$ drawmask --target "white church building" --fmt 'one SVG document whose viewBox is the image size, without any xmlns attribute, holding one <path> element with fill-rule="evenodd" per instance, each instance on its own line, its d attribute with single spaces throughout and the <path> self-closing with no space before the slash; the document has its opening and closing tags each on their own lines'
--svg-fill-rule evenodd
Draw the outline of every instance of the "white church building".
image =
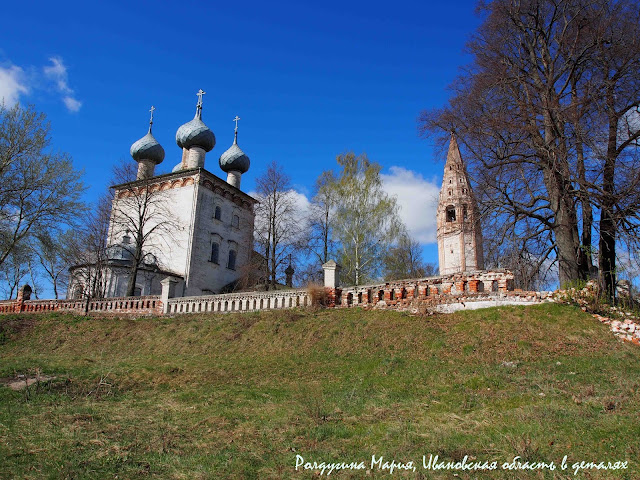
<svg viewBox="0 0 640 480">
<path fill-rule="evenodd" d="M 176 142 L 182 151 L 181 160 L 169 174 L 155 175 L 154 168 L 164 160 L 165 151 L 152 134 L 153 109 L 148 133 L 131 146 L 130 154 L 138 164 L 136 180 L 115 186 L 108 232 L 106 254 L 103 261 L 72 266 L 68 297 L 78 298 L 98 287 L 104 297 L 121 297 L 126 295 L 136 252 L 140 260 L 135 282 L 135 295 L 155 295 L 161 293 L 161 280 L 168 278 L 173 280 L 177 297 L 226 292 L 251 274 L 252 266 L 255 199 L 240 190 L 241 176 L 249 170 L 250 160 L 237 144 L 238 128 L 237 117 L 233 144 L 218 159 L 219 168 L 227 174 L 226 181 L 205 168 L 205 159 L 216 143 L 215 135 L 202 120 L 202 96 L 206 93 L 200 90 L 194 118 L 177 129 Z"/>
</svg>

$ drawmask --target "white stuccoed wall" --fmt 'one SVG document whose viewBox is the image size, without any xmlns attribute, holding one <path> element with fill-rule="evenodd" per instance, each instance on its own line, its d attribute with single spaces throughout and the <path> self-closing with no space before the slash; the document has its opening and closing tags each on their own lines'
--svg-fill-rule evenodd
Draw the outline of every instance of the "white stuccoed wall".
<svg viewBox="0 0 640 480">
<path fill-rule="evenodd" d="M 178 295 L 201 295 L 205 293 L 217 293 L 221 288 L 245 274 L 253 247 L 254 199 L 207 171 L 200 169 L 156 177 L 153 185 L 160 184 L 161 190 L 153 193 L 153 203 L 158 202 L 158 209 L 163 215 L 152 215 L 144 230 L 149 231 L 162 221 L 168 223 L 150 236 L 143 250 L 156 256 L 160 268 L 166 272 L 170 272 L 185 279 L 184 288 L 179 288 Z M 112 221 L 109 230 L 109 244 L 120 243 L 124 230 Z M 126 198 L 119 198 L 118 193 L 127 186 L 116 190 L 113 212 L 129 206 L 135 210 L 135 204 Z M 211 246 L 215 238 L 219 244 L 219 265 L 211 262 Z M 229 251 L 234 246 L 237 253 L 235 270 L 227 268 Z M 221 220 L 214 218 L 215 205 L 221 207 Z M 120 293 L 119 283 L 113 278 L 114 286 L 111 293 Z M 238 228 L 233 225 L 233 215 L 239 218 Z M 157 282 L 146 282 L 154 287 Z"/>
<path fill-rule="evenodd" d="M 253 230 L 254 220 L 253 205 L 246 201 L 251 197 L 240 195 L 237 190 L 233 199 L 230 188 L 225 182 L 224 190 L 220 192 L 219 183 L 209 174 L 205 179 L 214 181 L 213 190 L 202 184 L 198 185 L 192 242 L 185 295 L 189 296 L 210 293 L 217 293 L 221 288 L 245 274 L 253 247 Z M 237 253 L 235 270 L 227 269 L 229 252 L 233 245 Z M 219 265 L 211 262 L 211 248 L 214 241 L 219 242 Z M 221 217 L 218 221 L 214 215 L 216 206 L 221 207 Z M 238 215 L 239 220 L 238 227 L 233 226 L 233 215 Z"/>
</svg>

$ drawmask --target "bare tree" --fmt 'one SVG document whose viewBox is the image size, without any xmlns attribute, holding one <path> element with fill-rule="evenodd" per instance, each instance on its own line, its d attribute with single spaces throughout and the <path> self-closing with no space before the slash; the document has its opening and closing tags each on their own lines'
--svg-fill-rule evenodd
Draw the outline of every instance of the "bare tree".
<svg viewBox="0 0 640 480">
<path fill-rule="evenodd" d="M 612 295 L 614 290 L 616 231 L 636 232 L 638 222 L 638 166 L 634 156 L 640 125 L 632 114 L 638 109 L 639 14 L 636 4 L 625 1 L 550 0 L 513 2 L 498 0 L 484 6 L 486 19 L 469 45 L 474 62 L 454 84 L 455 94 L 446 109 L 424 113 L 420 119 L 423 134 L 445 134 L 456 130 L 467 151 L 485 224 L 506 225 L 505 229 L 484 229 L 492 233 L 508 232 L 515 243 L 504 258 L 523 259 L 543 269 L 557 262 L 560 283 L 589 278 L 593 267 L 592 231 L 595 219 L 599 218 L 600 236 L 599 262 L 607 292 Z"/>
<path fill-rule="evenodd" d="M 104 298 L 106 294 L 105 268 L 107 264 L 107 242 L 113 197 L 111 192 L 101 196 L 90 211 L 81 227 L 75 231 L 75 235 L 66 236 L 63 252 L 66 256 L 65 261 L 71 266 L 72 280 L 69 284 L 77 284 L 81 290 L 70 292 L 74 296 L 79 294 L 86 299 L 97 298 Z"/>
<path fill-rule="evenodd" d="M 139 180 L 135 180 L 136 169 L 131 162 L 126 162 L 114 167 L 115 180 L 126 182 L 114 186 L 114 196 L 111 211 L 110 232 L 109 236 L 113 239 L 121 239 L 127 236 L 132 241 L 121 244 L 129 253 L 131 257 L 131 267 L 125 296 L 133 296 L 135 292 L 137 275 L 140 268 L 146 264 L 157 266 L 158 256 L 154 253 L 160 250 L 163 245 L 168 246 L 173 237 L 173 233 L 179 226 L 178 220 L 171 208 L 168 196 L 152 178 Z"/>
<path fill-rule="evenodd" d="M 284 173 L 281 166 L 274 161 L 268 167 L 264 174 L 256 180 L 257 190 L 257 199 L 260 203 L 256 207 L 256 217 L 255 234 L 258 251 L 264 252 L 264 264 L 266 268 L 267 289 L 276 287 L 288 260 L 290 254 L 296 254 L 301 250 L 304 232 L 306 227 L 302 213 L 297 211 L 295 193 L 291 186 L 289 177 Z"/>
<path fill-rule="evenodd" d="M 329 170 L 322 173 L 316 181 L 315 188 L 315 193 L 310 203 L 309 222 L 310 232 L 309 247 L 312 254 L 321 265 L 329 261 L 335 253 L 335 242 L 333 238 L 334 218 L 336 207 L 336 194 L 334 186 L 336 182 L 333 172 Z M 317 269 L 319 266 L 313 267 Z"/>
<path fill-rule="evenodd" d="M 640 165 L 638 151 L 640 135 L 640 10 L 635 2 L 620 1 L 616 2 L 603 2 L 600 8 L 593 12 L 591 38 L 596 47 L 594 54 L 590 59 L 589 70 L 592 75 L 589 83 L 595 86 L 594 97 L 596 122 L 591 122 L 590 127 L 601 126 L 594 131 L 603 135 L 592 140 L 602 162 L 601 173 L 601 183 L 594 188 L 600 209 L 599 263 L 604 291 L 612 299 L 616 293 L 616 245 L 621 234 L 637 247 L 640 230 Z M 606 144 L 606 151 L 602 153 L 599 144 Z"/>
<path fill-rule="evenodd" d="M 76 232 L 68 229 L 66 232 L 54 231 L 35 232 L 30 247 L 41 268 L 46 275 L 53 289 L 55 299 L 59 298 L 60 289 L 66 287 L 68 279 L 68 270 L 70 266 L 69 259 L 69 254 L 66 250 L 69 246 L 70 242 L 76 237 Z"/>
<path fill-rule="evenodd" d="M 61 225 L 73 225 L 85 208 L 80 198 L 84 188 L 80 179 L 81 173 L 74 169 L 69 155 L 65 153 L 53 153 L 46 150 L 50 145 L 50 128 L 43 113 L 37 113 L 32 107 L 22 108 L 17 104 L 10 110 L 0 103 L 0 267 L 4 263 L 14 250 L 25 241 L 30 233 L 35 230 L 45 231 L 57 228 Z"/>
<path fill-rule="evenodd" d="M 21 244 L 12 249 L 6 258 L 4 263 L 0 266 L 0 287 L 4 293 L 4 297 L 8 299 L 14 298 L 18 291 L 20 286 L 29 275 L 30 271 L 31 257 L 32 252 L 26 244 Z"/>
</svg>

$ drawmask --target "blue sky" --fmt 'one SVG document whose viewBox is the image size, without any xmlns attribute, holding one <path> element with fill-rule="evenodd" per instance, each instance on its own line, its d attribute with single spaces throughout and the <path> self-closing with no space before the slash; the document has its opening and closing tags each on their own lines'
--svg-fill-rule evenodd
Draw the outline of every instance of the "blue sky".
<svg viewBox="0 0 640 480">
<path fill-rule="evenodd" d="M 51 120 L 54 149 L 70 152 L 77 167 L 85 170 L 86 199 L 91 202 L 106 188 L 113 164 L 124 158 L 130 160 L 129 146 L 146 133 L 149 106 L 155 105 L 154 134 L 167 153 L 157 172 L 168 172 L 180 159 L 181 152 L 174 142 L 177 127 L 194 117 L 197 89 L 205 89 L 203 119 L 216 135 L 218 144 L 207 156 L 205 168 L 222 177 L 216 159 L 233 142 L 233 116 L 240 115 L 239 144 L 251 159 L 251 169 L 243 177 L 242 190 L 252 191 L 255 179 L 273 159 L 283 165 L 301 195 L 309 195 L 316 177 L 324 170 L 335 167 L 335 155 L 348 151 L 363 152 L 382 165 L 387 191 L 397 195 L 403 208 L 402 215 L 415 237 L 425 246 L 425 260 L 436 263 L 434 198 L 440 185 L 444 158 L 441 148 L 418 137 L 416 119 L 422 109 L 442 106 L 448 98 L 447 88 L 469 58 L 463 53 L 465 42 L 480 23 L 473 1 L 385 3 L 367 2 L 323 2 L 315 6 L 294 2 L 165 2 L 11 2 L 3 6 L 3 30 L 0 36 L 0 94 L 8 102 L 32 103 Z"/>
</svg>

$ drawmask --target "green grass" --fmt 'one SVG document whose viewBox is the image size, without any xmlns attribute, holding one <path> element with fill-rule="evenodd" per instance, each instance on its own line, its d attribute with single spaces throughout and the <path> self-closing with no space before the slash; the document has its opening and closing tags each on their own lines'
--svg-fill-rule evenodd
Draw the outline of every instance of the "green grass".
<svg viewBox="0 0 640 480">
<path fill-rule="evenodd" d="M 640 479 L 640 348 L 618 342 L 606 327 L 573 306 L 547 305 L 491 309 L 428 317 L 356 309 L 183 316 L 172 319 L 95 319 L 62 315 L 0 317 L 0 378 L 39 372 L 57 379 L 16 392 L 0 385 L 0 478 L 94 478 L 223 479 L 317 478 L 312 471 L 294 471 L 297 453 L 312 462 L 371 462 L 371 455 L 417 464 L 417 472 L 349 471 L 332 472 L 334 478 Z M 422 455 L 438 454 L 442 460 L 461 460 L 465 456 L 502 463 L 518 455 L 529 461 L 559 462 L 565 454 L 573 461 L 629 461 L 627 471 L 537 472 L 436 473 L 422 468 Z"/>
</svg>

